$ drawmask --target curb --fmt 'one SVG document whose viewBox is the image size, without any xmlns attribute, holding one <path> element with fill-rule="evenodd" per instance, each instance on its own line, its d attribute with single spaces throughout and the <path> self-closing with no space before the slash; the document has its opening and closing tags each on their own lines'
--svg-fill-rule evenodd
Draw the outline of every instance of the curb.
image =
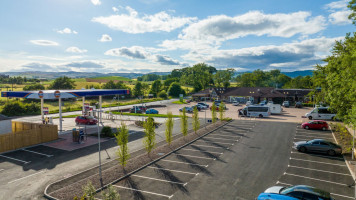
<svg viewBox="0 0 356 200">
<path fill-rule="evenodd" d="M 351 175 L 352 175 L 354 181 L 355 179 L 356 181 L 356 176 L 354 172 L 352 170 L 350 164 L 347 159 L 346 159 L 344 155 L 343 154 L 343 159 L 344 159 L 347 166 L 349 170 Z M 337 144 L 339 144 L 335 136 L 335 135 L 330 126 L 329 125 L 329 129 L 332 133 L 332 135 Z"/>
<path fill-rule="evenodd" d="M 95 193 L 97 193 L 105 189 L 110 185 L 114 184 L 124 179 L 154 163 L 158 161 L 183 148 L 200 139 L 222 127 L 230 123 L 233 120 L 230 120 L 214 129 L 210 131 L 187 143 L 164 155 L 160 157 L 133 171 L 108 184 L 105 185 L 101 188 L 97 189 Z M 59 180 L 46 186 L 45 190 L 44 191 L 44 197 L 51 200 L 60 200 L 54 197 L 53 197 L 47 193 L 47 189 L 54 184 L 59 182 L 68 178 L 68 177 Z M 84 171 L 88 171 L 94 168 L 98 167 L 99 166 L 95 166 L 91 168 Z M 79 174 L 83 173 L 84 172 L 80 172 L 71 176 L 72 177 Z M 138 151 L 142 150 L 140 149 L 141 150 L 136 150 Z M 107 161 L 110 162 L 112 161 Z"/>
</svg>

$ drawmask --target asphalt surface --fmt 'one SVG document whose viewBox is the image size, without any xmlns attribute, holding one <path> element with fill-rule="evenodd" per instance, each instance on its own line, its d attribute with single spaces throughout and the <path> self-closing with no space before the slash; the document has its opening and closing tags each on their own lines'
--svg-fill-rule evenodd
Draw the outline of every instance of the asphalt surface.
<svg viewBox="0 0 356 200">
<path fill-rule="evenodd" d="M 283 173 L 288 165 L 290 150 L 295 128 L 295 123 L 286 123 L 264 122 L 252 120 L 236 120 L 217 130 L 188 146 L 149 166 L 114 185 L 117 190 L 123 199 L 255 199 L 265 188 L 274 184 Z M 101 194 L 97 194 L 99 200 Z"/>
</svg>

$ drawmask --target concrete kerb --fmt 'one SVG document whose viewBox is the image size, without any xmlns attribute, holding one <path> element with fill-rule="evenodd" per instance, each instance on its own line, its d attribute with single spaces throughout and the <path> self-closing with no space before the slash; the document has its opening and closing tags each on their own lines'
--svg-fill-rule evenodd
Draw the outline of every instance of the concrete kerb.
<svg viewBox="0 0 356 200">
<path fill-rule="evenodd" d="M 152 164 L 162 159 L 179 150 L 202 138 L 220 128 L 226 125 L 232 121 L 233 120 L 230 120 L 216 128 L 193 140 L 188 143 L 185 144 L 166 154 L 158 158 L 139 168 L 114 181 L 110 183 L 105 185 L 101 188 L 100 188 L 95 192 L 97 193 L 105 189 L 110 185 L 114 184 L 130 176 L 135 173 Z M 44 197 L 51 200 L 60 200 L 56 198 L 51 196 L 47 193 L 48 188 L 54 184 L 55 184 L 68 178 L 70 178 L 68 177 L 59 180 L 46 186 L 45 190 L 44 191 Z M 72 177 L 80 174 L 86 171 L 88 171 L 98 167 L 99 166 L 95 166 L 91 168 L 81 172 L 75 174 L 71 176 L 70 177 Z M 140 149 L 134 152 L 140 151 L 143 149 Z M 105 163 L 112 162 L 113 161 L 109 161 Z M 93 176 L 97 174 L 92 175 Z"/>
<path fill-rule="evenodd" d="M 346 160 L 343 154 L 343 159 L 344 159 L 347 166 L 353 178 L 353 180 L 356 180 L 356 176 L 354 172 L 352 170 L 350 165 L 347 160 L 347 158 Z M 337 140 L 335 135 L 330 126 L 329 125 L 329 129 L 332 133 L 332 135 L 337 144 L 339 144 Z"/>
</svg>

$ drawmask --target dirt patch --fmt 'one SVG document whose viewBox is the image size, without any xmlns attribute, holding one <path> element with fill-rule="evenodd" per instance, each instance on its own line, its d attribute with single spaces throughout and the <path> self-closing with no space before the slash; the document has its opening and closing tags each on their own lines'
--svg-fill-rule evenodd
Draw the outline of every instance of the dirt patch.
<svg viewBox="0 0 356 200">
<path fill-rule="evenodd" d="M 338 122 L 333 122 L 335 123 L 330 123 L 330 126 L 339 144 L 340 145 L 342 146 L 342 150 L 343 154 L 350 154 L 352 150 L 352 136 L 348 131 L 343 124 Z"/>
<path fill-rule="evenodd" d="M 127 163 L 124 170 L 118 163 L 102 171 L 103 185 L 106 185 L 114 182 L 126 175 L 155 160 L 164 157 L 176 149 L 189 142 L 228 122 L 222 122 L 220 121 L 209 125 L 205 128 L 198 130 L 196 135 L 193 131 L 190 131 L 188 135 L 184 137 L 181 136 L 173 140 L 170 146 L 166 143 L 164 141 L 159 143 L 155 149 L 149 154 L 141 152 L 141 154 L 131 158 Z M 63 180 L 50 186 L 47 190 L 50 196 L 59 199 L 67 200 L 72 200 L 75 196 L 82 197 L 82 187 L 90 181 L 92 182 L 95 188 L 99 189 L 100 187 L 99 175 L 97 169 L 96 171 L 86 172 L 77 175 L 79 178 L 71 177 L 67 179 L 69 181 Z"/>
</svg>

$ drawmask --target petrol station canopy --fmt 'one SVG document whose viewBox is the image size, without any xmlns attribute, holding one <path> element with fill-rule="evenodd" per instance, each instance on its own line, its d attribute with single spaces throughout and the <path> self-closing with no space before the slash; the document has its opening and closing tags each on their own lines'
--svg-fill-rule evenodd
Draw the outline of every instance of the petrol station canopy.
<svg viewBox="0 0 356 200">
<path fill-rule="evenodd" d="M 31 91 L 7 91 L 1 92 L 1 96 L 4 97 L 22 98 L 31 99 L 48 99 L 69 98 L 87 97 L 96 96 L 116 95 L 120 95 L 129 94 L 129 90 L 125 89 L 84 89 L 80 90 L 53 90 Z"/>
</svg>

